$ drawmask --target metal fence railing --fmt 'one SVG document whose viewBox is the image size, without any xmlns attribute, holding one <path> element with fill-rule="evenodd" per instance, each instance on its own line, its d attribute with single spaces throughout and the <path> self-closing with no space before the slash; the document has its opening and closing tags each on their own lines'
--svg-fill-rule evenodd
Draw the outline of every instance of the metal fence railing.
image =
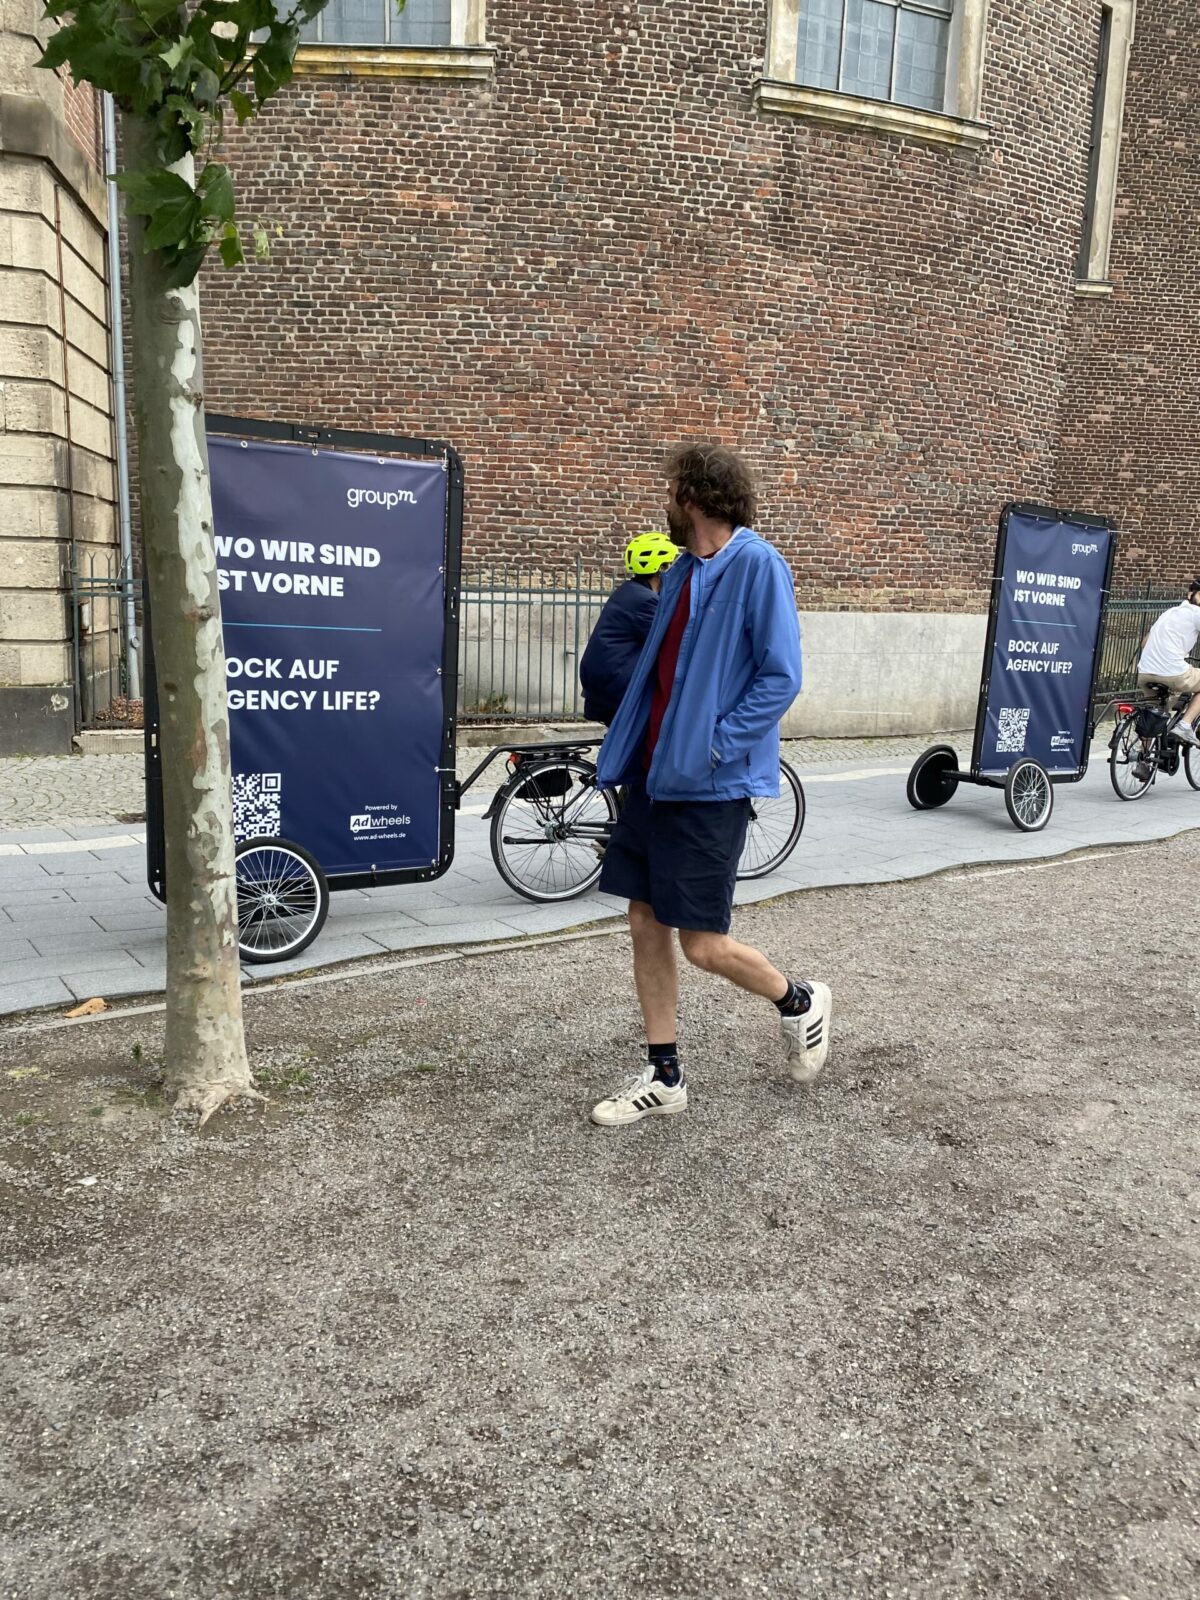
<svg viewBox="0 0 1200 1600">
<path fill-rule="evenodd" d="M 602 606 L 621 579 L 615 574 L 586 569 L 578 557 L 572 570 L 554 572 L 515 565 L 496 564 L 464 570 L 461 582 L 459 683 L 460 722 L 573 721 L 583 719 L 578 662 Z"/>
<path fill-rule="evenodd" d="M 502 563 L 464 569 L 461 582 L 459 701 L 461 722 L 578 721 L 584 717 L 577 665 L 600 610 L 624 575 L 586 568 L 579 557 L 572 568 L 562 572 Z M 1181 597 L 1177 590 L 1148 586 L 1139 594 L 1123 594 L 1109 601 L 1102 638 L 1095 704 L 1100 709 L 1115 696 L 1134 690 L 1142 639 L 1157 616 Z"/>
<path fill-rule="evenodd" d="M 70 603 L 73 669 L 77 701 L 77 721 L 81 730 L 117 724 L 141 726 L 141 704 L 130 701 L 127 644 L 123 626 L 128 602 L 137 598 L 138 586 L 129 564 L 122 564 L 117 548 L 74 546 L 66 576 Z"/>
<path fill-rule="evenodd" d="M 1142 641 L 1150 626 L 1165 609 L 1179 602 L 1182 597 L 1178 589 L 1154 588 L 1148 584 L 1141 595 L 1126 595 L 1109 600 L 1101 643 L 1100 664 L 1096 687 L 1096 704 L 1099 709 L 1116 695 L 1133 691 L 1136 685 L 1137 667 Z"/>
</svg>

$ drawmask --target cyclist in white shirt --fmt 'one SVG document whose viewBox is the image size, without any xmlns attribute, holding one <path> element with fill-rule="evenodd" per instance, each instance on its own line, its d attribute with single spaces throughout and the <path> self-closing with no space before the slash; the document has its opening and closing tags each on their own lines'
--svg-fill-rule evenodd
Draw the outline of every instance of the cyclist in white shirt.
<svg viewBox="0 0 1200 1600">
<path fill-rule="evenodd" d="M 1144 688 L 1153 683 L 1163 685 L 1174 693 L 1190 692 L 1192 696 L 1181 719 L 1171 732 L 1171 736 L 1181 742 L 1200 747 L 1194 724 L 1200 712 L 1200 669 L 1191 665 L 1188 659 L 1200 640 L 1200 577 L 1194 577 L 1190 585 L 1187 599 L 1163 613 L 1152 626 L 1145 638 L 1138 666 L 1138 688 Z"/>
</svg>

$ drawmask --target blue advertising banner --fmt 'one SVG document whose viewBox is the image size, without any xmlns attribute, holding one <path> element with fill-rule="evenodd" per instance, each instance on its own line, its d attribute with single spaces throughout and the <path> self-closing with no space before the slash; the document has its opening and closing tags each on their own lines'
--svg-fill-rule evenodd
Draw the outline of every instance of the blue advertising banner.
<svg viewBox="0 0 1200 1600">
<path fill-rule="evenodd" d="M 986 694 L 977 724 L 974 768 L 980 775 L 1003 776 L 1019 757 L 1028 756 L 1040 762 L 1051 775 L 1077 775 L 1086 765 L 1091 696 L 1111 561 L 1113 529 L 1091 520 L 1072 521 L 1054 513 L 1039 514 L 1037 508 L 1008 508 L 1002 523 L 993 595 L 990 658 L 985 668 Z"/>
<path fill-rule="evenodd" d="M 442 669 L 446 595 L 447 469 L 445 458 L 400 459 L 210 435 L 209 446 L 231 727 L 235 830 L 239 840 L 258 835 L 282 836 L 308 848 L 328 875 L 435 869 L 443 856 L 441 773 L 445 714 Z"/>
</svg>

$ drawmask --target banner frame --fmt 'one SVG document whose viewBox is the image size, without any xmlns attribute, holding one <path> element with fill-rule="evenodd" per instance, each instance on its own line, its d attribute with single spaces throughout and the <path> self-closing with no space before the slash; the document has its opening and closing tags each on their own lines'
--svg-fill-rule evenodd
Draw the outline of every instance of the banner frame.
<svg viewBox="0 0 1200 1600">
<path fill-rule="evenodd" d="M 1018 515 L 1037 520 L 1069 523 L 1082 527 L 1093 527 L 1111 533 L 1101 591 L 1100 621 L 1093 658 L 1087 705 L 1087 730 L 1080 767 L 1074 772 L 1046 774 L 1052 783 L 1077 783 L 1086 775 L 1094 726 L 1093 707 L 1101 659 L 1105 616 L 1110 595 L 1118 529 L 1114 519 L 1089 513 L 1077 513 L 1030 501 L 1013 501 L 1005 504 L 1000 515 L 991 582 L 988 621 L 969 772 L 968 781 L 987 786 L 1003 787 L 1004 777 L 993 773 L 983 774 L 981 767 L 983 745 L 986 734 L 986 714 L 993 668 L 993 659 L 1004 573 L 1010 516 Z"/>
<path fill-rule="evenodd" d="M 441 674 L 443 681 L 439 777 L 439 856 L 430 866 L 331 874 L 326 877 L 330 890 L 376 887 L 433 880 L 443 875 L 453 862 L 457 805 L 456 752 L 459 629 L 464 486 L 464 467 L 459 453 L 447 442 L 366 431 L 319 427 L 205 412 L 205 434 L 355 453 L 444 460 L 447 474 L 446 516 L 444 534 L 444 594 Z M 157 688 L 148 593 L 143 579 L 144 704 L 147 882 L 156 899 L 165 900 L 165 844 Z"/>
</svg>

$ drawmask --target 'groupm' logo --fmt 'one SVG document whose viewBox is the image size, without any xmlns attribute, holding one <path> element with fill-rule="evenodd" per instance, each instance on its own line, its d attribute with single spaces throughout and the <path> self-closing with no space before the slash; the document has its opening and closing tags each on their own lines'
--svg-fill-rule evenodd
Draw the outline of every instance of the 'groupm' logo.
<svg viewBox="0 0 1200 1600">
<path fill-rule="evenodd" d="M 379 506 L 388 509 L 394 509 L 401 505 L 416 505 L 417 501 L 415 493 L 409 490 L 382 490 L 355 488 L 348 488 L 346 494 L 348 507 L 355 508 L 365 505 Z"/>
</svg>

